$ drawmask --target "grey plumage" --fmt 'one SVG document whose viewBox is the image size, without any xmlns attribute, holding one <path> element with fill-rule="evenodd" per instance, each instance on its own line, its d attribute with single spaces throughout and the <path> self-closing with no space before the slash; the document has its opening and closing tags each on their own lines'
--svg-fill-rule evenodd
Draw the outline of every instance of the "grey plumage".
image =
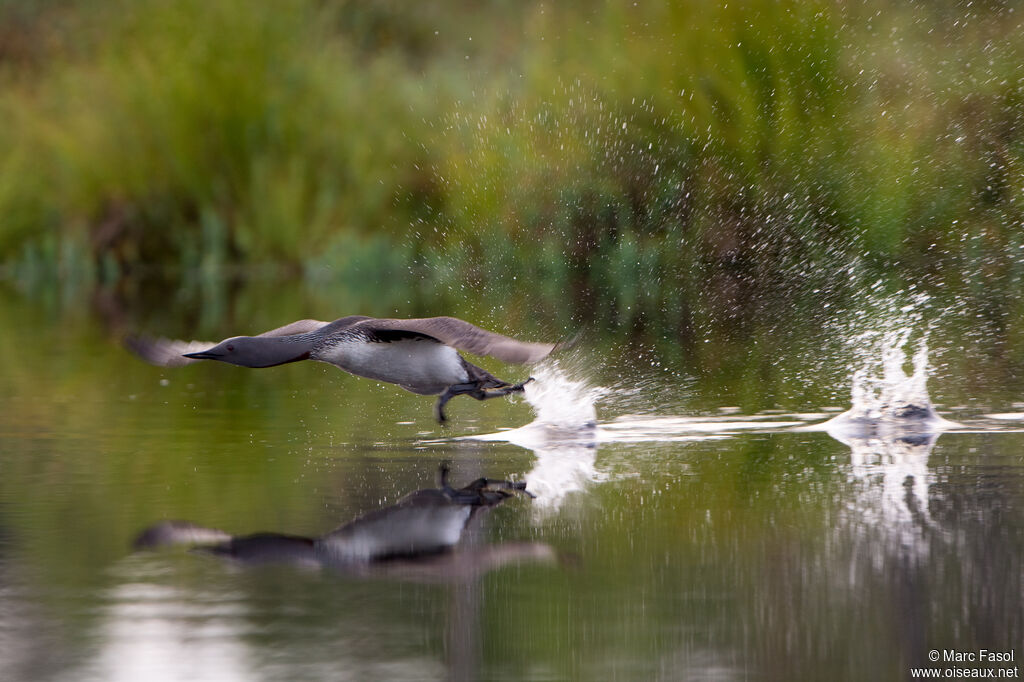
<svg viewBox="0 0 1024 682">
<path fill-rule="evenodd" d="M 486 330 L 454 317 L 399 319 L 348 316 L 332 321 L 300 320 L 255 336 L 232 337 L 219 343 L 173 340 L 162 338 L 134 337 L 126 340 L 126 346 L 144 360 L 158 366 L 177 367 L 208 359 L 249 367 L 267 367 L 308 359 L 330 363 L 352 374 L 396 384 L 410 391 L 421 394 L 441 394 L 435 410 L 438 421 L 445 421 L 444 406 L 451 397 L 466 394 L 479 400 L 522 391 L 523 383 L 513 386 L 465 360 L 456 351 L 490 356 L 508 363 L 527 364 L 539 362 L 556 348 L 555 344 L 525 342 Z"/>
<path fill-rule="evenodd" d="M 126 347 L 142 359 L 151 364 L 163 367 L 179 367 L 200 362 L 199 358 L 185 357 L 189 354 L 199 353 L 208 350 L 216 345 L 216 342 L 194 340 L 190 341 L 170 339 L 163 337 L 140 336 L 128 336 L 124 341 Z M 309 319 L 303 319 L 257 335 L 257 338 L 278 337 L 313 332 L 327 325 L 327 322 Z M 342 318 L 336 322 L 352 319 L 369 319 L 360 317 L 358 318 Z"/>
<path fill-rule="evenodd" d="M 385 331 L 400 331 L 417 332 L 460 350 L 476 355 L 491 356 L 504 362 L 516 364 L 532 364 L 540 361 L 554 350 L 556 344 L 524 342 L 483 329 L 460 319 L 452 317 L 434 317 L 413 319 L 378 319 L 368 318 L 354 324 L 352 328 L 374 333 Z"/>
</svg>

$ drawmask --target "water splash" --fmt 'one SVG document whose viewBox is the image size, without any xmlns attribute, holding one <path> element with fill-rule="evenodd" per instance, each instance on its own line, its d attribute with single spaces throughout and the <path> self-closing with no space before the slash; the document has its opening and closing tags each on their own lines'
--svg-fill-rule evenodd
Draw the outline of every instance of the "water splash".
<svg viewBox="0 0 1024 682">
<path fill-rule="evenodd" d="M 905 557 L 926 557 L 934 522 L 929 511 L 935 477 L 928 465 L 931 451 L 943 430 L 960 426 L 939 416 L 928 394 L 929 353 L 928 336 L 943 313 L 929 310 L 929 296 L 911 291 L 887 296 L 869 295 L 863 313 L 857 317 L 858 334 L 847 328 L 846 344 L 851 362 L 851 406 L 847 411 L 830 420 L 806 430 L 822 430 L 850 448 L 850 482 L 861 489 L 851 507 L 845 511 L 864 529 L 865 536 L 894 544 Z M 926 312 L 933 322 L 926 323 Z"/>
<path fill-rule="evenodd" d="M 910 417 L 921 418 L 933 417 L 935 413 L 927 392 L 928 348 L 926 339 L 922 339 L 912 358 L 912 373 L 908 376 L 903 369 L 906 359 L 905 348 L 909 341 L 909 330 L 899 330 L 881 335 L 881 375 L 873 373 L 870 367 L 859 367 L 852 376 L 851 407 L 847 414 L 851 418 L 878 420 Z"/>
<path fill-rule="evenodd" d="M 851 380 L 851 408 L 823 425 L 828 431 L 868 431 L 902 429 L 942 430 L 956 425 L 938 416 L 927 392 L 929 354 L 926 334 L 917 343 L 917 348 L 909 359 L 913 371 L 908 375 L 905 370 L 913 329 L 910 324 L 883 332 L 867 332 L 854 337 L 862 364 L 854 369 Z"/>
<path fill-rule="evenodd" d="M 557 511 L 571 494 L 585 489 L 592 483 L 604 480 L 606 476 L 596 469 L 597 441 L 596 403 L 609 391 L 592 385 L 584 379 L 574 379 L 554 361 L 548 361 L 537 367 L 533 373 L 534 380 L 525 386 L 524 396 L 536 414 L 535 421 L 520 428 L 466 437 L 475 440 L 508 442 L 533 451 L 537 458 L 535 466 L 526 476 L 529 491 L 537 496 L 532 506 L 539 517 Z"/>
<path fill-rule="evenodd" d="M 524 397 L 534 410 L 536 417 L 534 424 L 539 424 L 558 429 L 593 429 L 597 424 L 596 403 L 608 393 L 607 389 L 590 385 L 587 381 L 570 378 L 568 374 L 561 369 L 557 361 L 549 361 L 538 366 L 533 373 L 534 380 L 525 386 Z"/>
</svg>

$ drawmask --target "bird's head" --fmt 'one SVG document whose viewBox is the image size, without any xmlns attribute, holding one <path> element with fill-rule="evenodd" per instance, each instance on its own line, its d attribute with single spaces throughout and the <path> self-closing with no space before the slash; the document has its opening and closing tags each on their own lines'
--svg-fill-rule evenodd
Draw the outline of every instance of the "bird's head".
<svg viewBox="0 0 1024 682">
<path fill-rule="evenodd" d="M 246 367 L 255 368 L 269 367 L 309 358 L 309 353 L 296 345 L 283 343 L 277 338 L 240 336 L 227 339 L 205 351 L 183 354 L 190 359 L 215 360 Z"/>
</svg>

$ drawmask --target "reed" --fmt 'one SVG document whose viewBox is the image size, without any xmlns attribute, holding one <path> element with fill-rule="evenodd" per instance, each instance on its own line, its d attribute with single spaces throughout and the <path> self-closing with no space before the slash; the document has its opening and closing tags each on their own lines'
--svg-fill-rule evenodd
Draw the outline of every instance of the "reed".
<svg viewBox="0 0 1024 682">
<path fill-rule="evenodd" d="M 502 285 L 529 275 L 540 289 L 576 292 L 583 306 L 599 301 L 625 324 L 639 309 L 659 318 L 728 319 L 783 292 L 841 289 L 853 276 L 895 272 L 946 283 L 1016 245 L 1024 207 L 1024 147 L 1021 16 L 1008 7 L 903 6 L 869 0 L 854 7 L 825 2 L 673 3 L 586 3 L 565 8 L 538 4 L 387 3 L 110 0 L 100 3 L 58 3 L 64 31 L 25 58 L 4 64 L 0 111 L 7 123 L 0 132 L 0 258 L 13 272 L 33 268 L 115 280 L 157 268 L 189 269 L 256 264 L 342 275 L 366 255 L 385 277 L 413 266 L 424 280 Z M 684 313 L 676 300 L 691 292 L 700 299 Z"/>
</svg>

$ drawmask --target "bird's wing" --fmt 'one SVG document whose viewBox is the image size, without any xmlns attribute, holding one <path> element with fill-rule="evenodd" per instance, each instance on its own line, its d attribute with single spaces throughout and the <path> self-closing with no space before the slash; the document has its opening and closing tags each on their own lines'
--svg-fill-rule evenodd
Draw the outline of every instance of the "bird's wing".
<svg viewBox="0 0 1024 682">
<path fill-rule="evenodd" d="M 556 344 L 525 342 L 486 330 L 454 317 L 433 317 L 413 319 L 369 319 L 357 323 L 352 327 L 368 333 L 371 337 L 378 333 L 383 337 L 396 332 L 427 336 L 470 354 L 491 356 L 508 363 L 529 364 L 540 361 L 554 350 Z"/>
<path fill-rule="evenodd" d="M 205 351 L 216 345 L 214 342 L 173 340 L 161 337 L 157 338 L 146 336 L 131 336 L 124 339 L 124 346 L 145 361 L 156 366 L 167 367 L 180 367 L 201 361 L 196 359 L 183 357 L 183 354 Z"/>
<path fill-rule="evenodd" d="M 310 319 L 302 319 L 275 329 L 259 334 L 260 337 L 272 337 L 285 336 L 315 331 L 328 324 L 327 322 Z"/>
</svg>

